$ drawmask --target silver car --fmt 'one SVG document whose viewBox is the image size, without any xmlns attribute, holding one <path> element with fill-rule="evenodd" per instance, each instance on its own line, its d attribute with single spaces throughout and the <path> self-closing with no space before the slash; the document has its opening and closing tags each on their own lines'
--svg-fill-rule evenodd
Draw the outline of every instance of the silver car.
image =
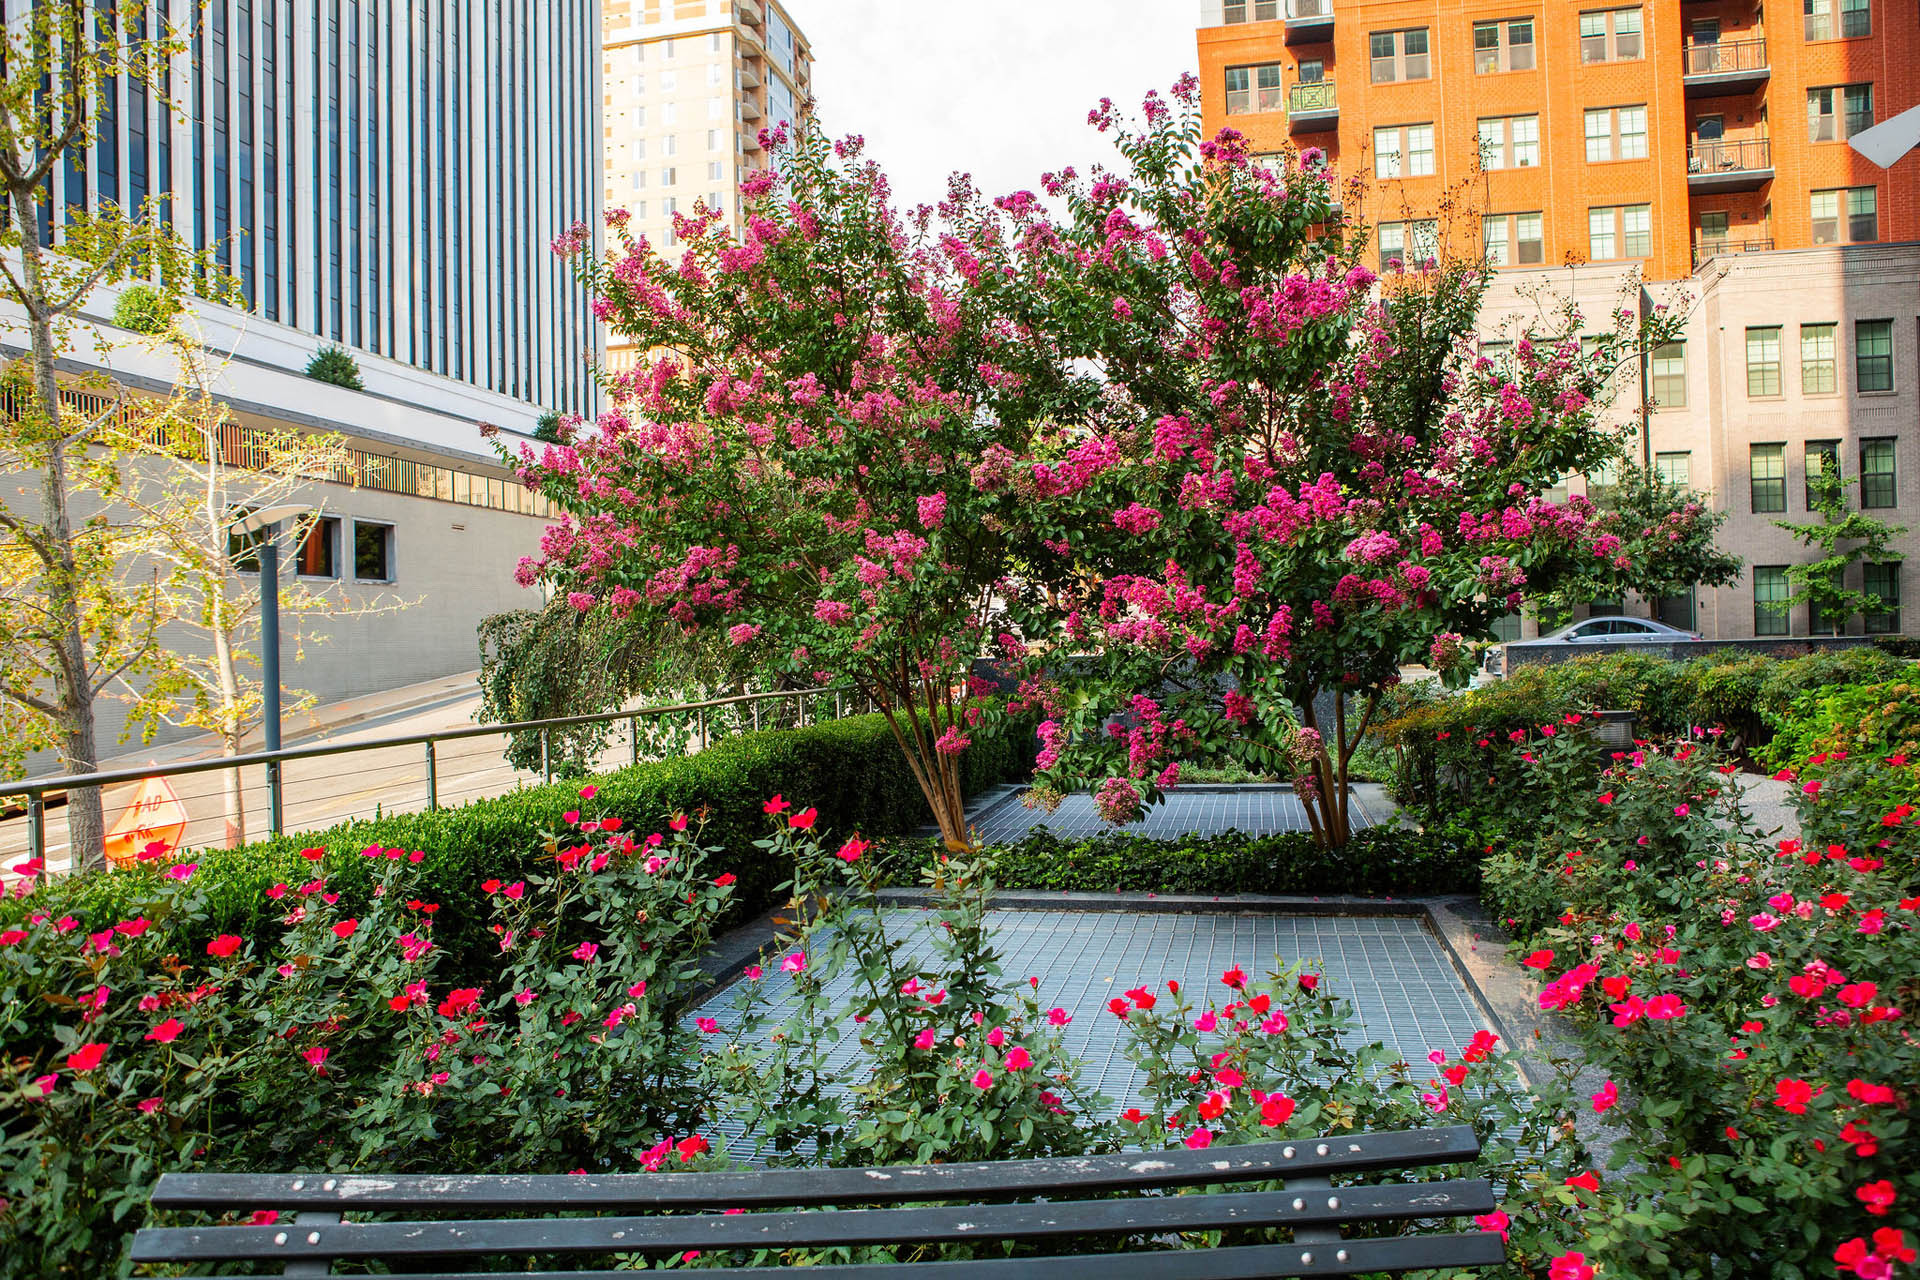
<svg viewBox="0 0 1920 1280">
<path fill-rule="evenodd" d="M 1703 640 L 1702 635 L 1653 620 L 1621 616 L 1594 617 L 1567 626 L 1533 640 L 1512 642 L 1490 647 L 1482 666 L 1486 674 L 1504 676 L 1508 671 L 1507 649 L 1515 644 L 1530 648 L 1537 646 L 1570 646 L 1697 642 Z"/>
</svg>

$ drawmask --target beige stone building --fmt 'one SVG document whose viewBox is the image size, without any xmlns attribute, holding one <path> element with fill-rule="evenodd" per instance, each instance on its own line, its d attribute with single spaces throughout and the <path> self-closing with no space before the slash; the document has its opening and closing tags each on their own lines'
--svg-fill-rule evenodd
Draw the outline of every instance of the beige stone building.
<svg viewBox="0 0 1920 1280">
<path fill-rule="evenodd" d="M 1616 602 L 1628 614 L 1657 617 L 1717 639 L 1833 634 L 1833 627 L 1801 606 L 1782 613 L 1765 605 L 1788 594 L 1784 569 L 1816 557 L 1774 522 L 1818 522 L 1808 503 L 1808 474 L 1835 462 L 1849 481 L 1851 505 L 1910 532 L 1896 543 L 1906 561 L 1851 567 L 1845 585 L 1883 596 L 1885 610 L 1849 621 L 1847 634 L 1920 633 L 1920 614 L 1910 604 L 1920 576 L 1920 244 L 1904 242 L 1708 254 L 1689 279 L 1640 286 L 1626 268 L 1606 264 L 1496 273 L 1482 328 L 1493 351 L 1529 329 L 1546 331 L 1557 299 L 1572 295 L 1591 329 L 1601 329 L 1614 306 L 1673 306 L 1686 316 L 1682 341 L 1648 352 L 1643 367 L 1623 366 L 1608 415 L 1627 433 L 1629 452 L 1667 478 L 1703 491 L 1726 517 L 1720 544 L 1744 561 L 1739 582 L 1665 600 Z M 1567 488 L 1604 500 L 1608 476 L 1574 477 Z M 1536 634 L 1533 621 L 1512 618 L 1505 629 L 1514 637 Z"/>
<path fill-rule="evenodd" d="M 605 0 L 603 7 L 604 206 L 629 211 L 631 230 L 671 257 L 677 248 L 672 215 L 691 212 L 698 203 L 721 209 L 732 222 L 739 219 L 737 188 L 742 176 L 767 162 L 759 134 L 781 122 L 797 119 L 811 98 L 812 51 L 796 22 L 777 0 Z M 616 333 L 609 336 L 608 365 L 617 370 L 635 360 L 637 351 Z"/>
</svg>

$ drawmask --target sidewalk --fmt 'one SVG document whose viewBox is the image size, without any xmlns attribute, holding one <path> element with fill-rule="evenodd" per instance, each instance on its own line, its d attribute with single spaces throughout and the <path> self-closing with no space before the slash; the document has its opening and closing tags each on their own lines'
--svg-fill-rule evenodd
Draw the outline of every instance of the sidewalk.
<svg viewBox="0 0 1920 1280">
<path fill-rule="evenodd" d="M 478 704 L 477 671 L 469 671 L 397 688 L 322 704 L 284 720 L 281 745 L 288 747 L 320 742 L 340 731 L 379 718 L 405 712 L 422 712 L 444 703 L 448 710 L 443 723 L 432 723 L 411 731 L 422 733 L 474 724 L 473 709 Z M 213 735 L 203 734 L 159 746 L 102 759 L 100 771 L 136 768 L 151 764 L 175 764 L 220 756 L 222 747 Z M 242 749 L 249 752 L 265 749 L 257 728 L 245 736 Z"/>
</svg>

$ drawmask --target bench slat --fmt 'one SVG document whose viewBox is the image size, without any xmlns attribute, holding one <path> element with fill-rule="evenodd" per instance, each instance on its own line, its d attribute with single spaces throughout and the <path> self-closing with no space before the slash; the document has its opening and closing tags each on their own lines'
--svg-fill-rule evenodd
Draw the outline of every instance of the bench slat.
<svg viewBox="0 0 1920 1280">
<path fill-rule="evenodd" d="M 226 1211 L 258 1208 L 355 1210 L 552 1210 L 787 1206 L 967 1199 L 972 1197 L 1159 1188 L 1372 1171 L 1471 1161 L 1480 1151 L 1471 1126 L 1349 1135 L 1208 1149 L 878 1168 L 782 1169 L 709 1173 L 568 1175 L 436 1175 L 165 1173 L 151 1195 L 154 1207 Z"/>
<path fill-rule="evenodd" d="M 1061 1280 L 1062 1276 L 1097 1275 L 1103 1280 L 1258 1280 L 1263 1277 L 1335 1276 L 1448 1267 L 1497 1265 L 1505 1260 L 1505 1248 L 1497 1232 L 1425 1235 L 1310 1244 L 1233 1246 L 1220 1248 L 919 1263 L 914 1274 L 930 1280 Z M 630 1280 L 633 1271 L 598 1270 L 573 1272 L 408 1272 L 408 1280 L 604 1280 Z M 806 1271 L 810 1280 L 899 1280 L 898 1263 L 813 1266 Z M 770 1269 L 730 1267 L 704 1270 L 698 1274 L 728 1280 L 766 1280 Z M 191 1276 L 184 1280 L 236 1280 L 232 1277 Z M 240 1280 L 270 1280 L 264 1274 Z"/>
<path fill-rule="evenodd" d="M 1490 1184 L 1485 1179 L 1305 1190 L 1140 1197 L 1030 1204 L 958 1205 L 901 1209 L 807 1210 L 750 1214 L 349 1223 L 323 1226 L 145 1228 L 136 1235 L 131 1257 L 142 1262 L 259 1259 L 373 1259 L 433 1256 L 505 1256 L 845 1245 L 1047 1238 L 1064 1235 L 1153 1233 L 1260 1226 L 1345 1223 L 1447 1217 L 1492 1211 L 1496 1203 Z"/>
</svg>

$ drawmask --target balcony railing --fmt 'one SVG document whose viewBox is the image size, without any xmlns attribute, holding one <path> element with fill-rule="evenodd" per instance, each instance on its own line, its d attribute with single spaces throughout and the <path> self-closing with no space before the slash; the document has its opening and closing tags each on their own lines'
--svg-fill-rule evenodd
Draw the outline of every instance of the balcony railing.
<svg viewBox="0 0 1920 1280">
<path fill-rule="evenodd" d="M 1743 40 L 1692 44 L 1685 49 L 1685 75 L 1696 76 L 1758 71 L 1769 67 L 1767 42 L 1763 37 Z"/>
<path fill-rule="evenodd" d="M 1695 242 L 1693 257 L 1695 269 L 1714 256 L 1771 251 L 1776 246 L 1772 238 L 1756 237 L 1739 238 L 1719 237 L 1702 237 Z"/>
<path fill-rule="evenodd" d="M 1333 16 L 1333 7 L 1332 0 L 1289 0 L 1286 6 L 1286 17 L 1291 20 L 1314 19 L 1329 18 Z"/>
<path fill-rule="evenodd" d="M 1714 139 L 1710 140 L 1695 140 L 1689 147 L 1689 176 L 1759 171 L 1772 169 L 1769 139 Z"/>
<path fill-rule="evenodd" d="M 1287 108 L 1289 115 L 1302 115 L 1337 111 L 1337 101 L 1334 82 L 1330 79 L 1317 82 L 1302 83 L 1292 86 L 1288 93 Z"/>
</svg>

